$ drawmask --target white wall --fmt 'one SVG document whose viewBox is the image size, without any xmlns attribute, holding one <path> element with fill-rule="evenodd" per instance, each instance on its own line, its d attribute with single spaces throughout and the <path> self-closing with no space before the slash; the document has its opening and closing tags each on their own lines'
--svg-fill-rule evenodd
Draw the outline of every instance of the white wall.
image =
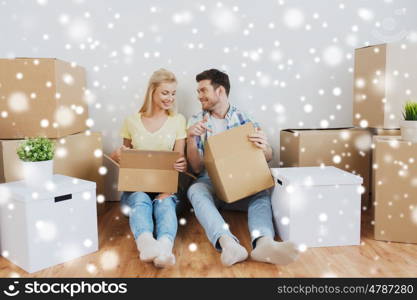
<svg viewBox="0 0 417 300">
<path fill-rule="evenodd" d="M 417 2 L 410 0 L 352 0 L 346 1 L 328 0 L 210 1 L 206 0 L 158 1 L 75 0 L 71 1 L 45 0 L 0 0 L 0 57 L 54 57 L 76 62 L 87 69 L 89 87 L 95 96 L 90 106 L 90 116 L 95 122 L 93 130 L 102 131 L 105 136 L 105 152 L 120 144 L 118 130 L 124 117 L 137 110 L 140 106 L 148 77 L 157 68 L 164 67 L 174 71 L 179 79 L 178 103 L 180 111 L 188 117 L 199 109 L 196 93 L 195 75 L 205 69 L 213 67 L 226 70 L 231 78 L 231 100 L 252 113 L 264 127 L 275 150 L 275 166 L 278 158 L 279 130 L 283 128 L 307 128 L 325 126 L 333 127 L 350 126 L 352 122 L 352 93 L 353 49 L 364 45 L 409 39 L 415 43 L 417 38 Z"/>
</svg>

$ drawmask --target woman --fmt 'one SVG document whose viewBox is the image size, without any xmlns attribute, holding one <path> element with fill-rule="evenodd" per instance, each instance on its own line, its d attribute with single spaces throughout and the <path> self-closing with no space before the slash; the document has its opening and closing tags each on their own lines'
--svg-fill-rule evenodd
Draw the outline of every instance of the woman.
<svg viewBox="0 0 417 300">
<path fill-rule="evenodd" d="M 120 161 L 121 149 L 130 148 L 144 150 L 178 151 L 181 155 L 172 168 L 183 173 L 187 167 L 184 155 L 186 132 L 186 121 L 183 115 L 174 112 L 174 106 L 177 83 L 175 75 L 171 72 L 164 69 L 159 69 L 153 73 L 149 81 L 144 103 L 139 112 L 127 117 L 124 121 L 121 131 L 123 142 L 122 147 L 111 155 L 116 161 Z M 177 230 L 177 222 L 176 207 L 179 201 L 176 194 L 158 193 L 123 192 L 120 205 L 128 211 L 130 226 L 136 242 L 141 261 L 153 261 L 156 267 L 167 267 L 175 264 L 175 257 L 172 252 L 174 242 Z M 154 228 L 153 216 L 156 224 Z"/>
</svg>

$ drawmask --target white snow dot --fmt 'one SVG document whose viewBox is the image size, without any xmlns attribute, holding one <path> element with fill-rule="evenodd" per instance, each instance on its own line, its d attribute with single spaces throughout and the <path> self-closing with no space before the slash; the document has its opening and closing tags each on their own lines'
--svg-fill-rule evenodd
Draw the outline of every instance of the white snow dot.
<svg viewBox="0 0 417 300">
<path fill-rule="evenodd" d="M 332 160 L 334 160 L 332 161 L 336 164 L 339 164 L 341 161 L 342 160 L 340 155 L 334 155 Z"/>
<path fill-rule="evenodd" d="M 321 222 L 325 222 L 329 219 L 328 218 L 327 214 L 323 213 L 322 212 L 319 216 L 320 223 Z"/>
<path fill-rule="evenodd" d="M 303 25 L 305 17 L 304 16 L 303 12 L 301 10 L 294 8 L 292 8 L 285 11 L 283 19 L 285 26 L 286 26 L 291 29 L 295 29 L 299 28 Z"/>
<path fill-rule="evenodd" d="M 194 243 L 190 243 L 188 247 L 189 251 L 194 252 L 198 249 L 197 245 Z"/>
<path fill-rule="evenodd" d="M 336 86 L 333 90 L 333 95 L 335 96 L 339 96 L 343 93 L 342 92 L 341 88 L 337 87 Z"/>
<path fill-rule="evenodd" d="M 100 175 L 106 175 L 107 173 L 107 168 L 105 166 L 101 166 L 98 171 Z"/>
<path fill-rule="evenodd" d="M 290 223 L 290 219 L 287 217 L 282 217 L 281 220 L 281 224 L 284 225 L 288 225 Z"/>
</svg>

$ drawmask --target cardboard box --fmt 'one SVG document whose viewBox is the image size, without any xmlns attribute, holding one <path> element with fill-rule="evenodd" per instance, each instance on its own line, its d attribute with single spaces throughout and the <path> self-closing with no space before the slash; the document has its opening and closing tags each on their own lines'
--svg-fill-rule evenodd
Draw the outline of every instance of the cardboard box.
<svg viewBox="0 0 417 300">
<path fill-rule="evenodd" d="M 0 187 L 9 190 L 9 197 L 2 199 L 5 203 L 0 206 L 0 237 L 2 248 L 2 255 L 26 271 L 31 273 L 98 251 L 98 238 L 96 196 L 96 186 L 94 182 L 85 181 L 61 175 L 54 175 L 52 181 L 55 187 L 54 189 L 36 189 L 30 188 L 22 181 L 1 184 Z"/>
<path fill-rule="evenodd" d="M 366 208 L 370 205 L 369 200 L 371 161 L 371 150 L 372 140 L 371 133 L 367 129 L 355 128 L 342 128 L 338 129 L 292 129 L 282 130 L 280 134 L 280 167 L 300 167 L 319 166 L 323 165 L 328 166 L 334 166 L 349 172 L 360 175 L 363 179 L 364 192 L 362 196 L 363 204 Z"/>
<path fill-rule="evenodd" d="M 14 59 L 0 59 L 0 139 L 20 139 L 28 137 L 44 136 L 50 138 L 58 138 L 87 130 L 86 122 L 88 115 L 88 107 L 84 97 L 86 82 L 84 68 L 57 59 L 47 58 L 18 58 Z"/>
<path fill-rule="evenodd" d="M 205 145 L 204 163 L 215 189 L 218 198 L 228 203 L 231 203 L 257 193 L 273 186 L 274 182 L 264 155 L 263 151 L 255 146 L 248 139 L 248 135 L 256 130 L 251 122 L 247 124 L 228 130 L 220 134 L 209 137 Z"/>
<path fill-rule="evenodd" d="M 99 174 L 99 168 L 103 165 L 102 150 L 102 137 L 101 133 L 95 132 L 84 132 L 55 140 L 54 173 L 96 182 L 97 186 L 97 194 L 104 194 L 103 176 Z M 0 183 L 16 181 L 24 179 L 23 170 L 23 165 L 16 153 L 16 149 L 23 140 L 0 140 Z"/>
<path fill-rule="evenodd" d="M 404 44 L 401 42 L 396 43 L 384 44 L 360 48 L 355 50 L 353 122 L 354 126 L 392 129 L 399 128 L 402 117 L 401 113 L 404 103 L 408 100 L 416 101 L 417 97 L 415 79 L 417 76 L 417 61 L 416 57 L 417 49 L 417 44 L 413 43 Z"/>
<path fill-rule="evenodd" d="M 401 136 L 401 130 L 399 129 L 386 129 L 374 128 L 370 128 L 372 135 L 385 136 Z"/>
<path fill-rule="evenodd" d="M 271 169 L 276 181 L 276 185 L 273 191 L 271 200 L 276 227 L 281 239 L 310 247 L 360 245 L 361 205 L 361 199 L 360 190 L 362 178 L 358 176 L 331 166 L 332 167 L 305 167 L 281 168 Z"/>
<path fill-rule="evenodd" d="M 411 243 L 417 243 L 417 144 L 403 141 L 398 137 L 393 137 L 375 136 L 374 141 L 375 147 L 373 151 L 374 197 L 374 236 L 376 240 Z"/>
<path fill-rule="evenodd" d="M 127 150 L 122 150 L 119 164 L 107 156 L 105 157 L 119 167 L 118 182 L 118 191 L 129 191 L 134 192 L 136 191 L 162 193 L 160 192 L 172 193 L 176 193 L 178 189 L 178 173 L 173 167 L 174 163 L 180 156 L 179 152 L 167 151 L 160 151 L 140 150 L 131 149 Z"/>
</svg>

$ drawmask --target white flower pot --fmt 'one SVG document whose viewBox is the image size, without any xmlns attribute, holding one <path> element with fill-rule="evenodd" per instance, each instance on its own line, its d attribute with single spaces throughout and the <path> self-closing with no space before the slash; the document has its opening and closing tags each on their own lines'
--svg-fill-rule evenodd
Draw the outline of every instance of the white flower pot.
<svg viewBox="0 0 417 300">
<path fill-rule="evenodd" d="M 53 160 L 47 160 L 49 161 L 31 162 L 23 162 L 23 169 L 25 181 L 28 186 L 39 189 L 44 188 L 47 182 L 52 180 L 53 174 Z"/>
<path fill-rule="evenodd" d="M 405 141 L 414 142 L 412 143 L 417 143 L 417 121 L 407 121 L 403 120 L 401 123 L 401 131 L 402 139 Z"/>
</svg>

